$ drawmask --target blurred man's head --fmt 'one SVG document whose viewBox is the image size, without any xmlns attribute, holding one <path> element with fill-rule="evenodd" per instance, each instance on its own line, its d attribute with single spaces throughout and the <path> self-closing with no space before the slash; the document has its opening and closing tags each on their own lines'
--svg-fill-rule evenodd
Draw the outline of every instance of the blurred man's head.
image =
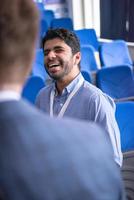
<svg viewBox="0 0 134 200">
<path fill-rule="evenodd" d="M 36 39 L 38 34 L 38 12 L 35 3 L 31 0 L 5 0 L 0 3 L 0 83 L 6 82 L 6 81 L 10 83 L 17 82 L 23 82 L 30 69 L 31 64 L 34 53 L 34 48 L 36 43 Z"/>
</svg>

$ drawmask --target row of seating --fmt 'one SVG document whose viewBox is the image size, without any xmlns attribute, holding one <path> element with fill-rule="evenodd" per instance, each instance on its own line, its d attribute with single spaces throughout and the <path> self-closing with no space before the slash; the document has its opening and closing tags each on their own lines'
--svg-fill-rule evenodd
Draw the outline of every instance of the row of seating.
<svg viewBox="0 0 134 200">
<path fill-rule="evenodd" d="M 110 42 L 104 43 L 100 43 L 97 37 L 96 33 L 94 29 L 85 29 L 85 28 L 78 30 L 74 30 L 73 27 L 73 22 L 71 18 L 55 18 L 54 13 L 52 10 L 46 10 L 43 8 L 41 8 L 40 33 L 40 39 L 45 34 L 48 29 L 48 28 L 52 28 L 63 27 L 74 31 L 80 40 L 81 48 L 82 46 L 81 51 L 83 54 L 84 59 L 82 59 L 81 65 L 87 72 L 98 70 L 101 66 L 106 67 L 117 65 L 128 65 L 132 67 L 133 67 L 133 62 L 130 56 L 126 42 L 122 40 L 117 40 Z"/>
<path fill-rule="evenodd" d="M 55 18 L 55 15 L 53 10 L 51 10 L 45 9 L 43 5 L 39 3 L 37 3 L 38 9 L 39 7 L 40 15 L 40 20 L 44 20 L 45 21 L 48 28 L 52 27 L 50 28 L 62 27 L 66 28 L 70 30 L 71 30 L 75 29 L 73 27 L 73 20 L 71 18 L 67 17 Z"/>
<path fill-rule="evenodd" d="M 72 19 L 68 17 L 62 18 L 56 18 L 52 17 L 54 18 L 50 20 L 52 21 L 46 20 L 46 17 L 42 18 L 40 20 L 40 39 L 41 39 L 48 29 L 53 28 L 51 29 L 55 28 L 59 28 L 64 27 L 66 29 L 74 31 L 73 30 L 73 23 Z M 45 11 L 43 12 L 45 12 L 44 17 L 48 11 L 49 13 L 49 10 Z"/>
<path fill-rule="evenodd" d="M 74 29 L 73 24 L 73 20 L 69 17 L 67 17 L 55 18 L 55 15 L 53 10 L 49 10 L 45 9 L 43 4 L 41 3 L 37 3 L 37 6 L 40 12 L 40 25 L 39 29 L 40 27 L 39 34 L 39 40 L 41 40 L 44 34 L 45 34 L 48 29 L 52 28 L 56 28 L 63 27 L 67 29 L 72 30 Z"/>
<path fill-rule="evenodd" d="M 96 74 L 96 84 L 102 91 L 106 93 L 113 98 L 116 102 L 119 101 L 134 100 L 134 83 L 133 72 L 131 68 L 129 66 L 125 65 L 120 65 L 122 66 L 116 66 L 108 68 L 103 68 L 99 70 L 98 71 Z"/>
<path fill-rule="evenodd" d="M 111 96 L 112 98 L 116 100 L 116 101 L 121 99 L 122 98 L 129 98 L 133 99 L 134 97 L 134 88 L 133 71 L 131 66 L 129 65 L 125 65 L 125 64 L 108 67 L 104 67 L 100 69 L 99 68 L 95 59 L 95 57 L 93 51 L 91 47 L 82 47 L 81 50 L 82 54 L 81 65 L 81 71 L 86 80 L 93 83 L 104 92 Z M 49 78 L 45 70 L 44 65 L 44 55 L 42 49 L 38 49 L 36 52 L 36 56 L 34 61 L 33 64 L 31 75 L 33 75 L 40 76 L 45 81 Z M 93 77 L 91 73 L 92 72 L 94 72 L 95 70 L 95 75 L 94 79 L 95 79 L 93 82 Z"/>
<path fill-rule="evenodd" d="M 99 41 L 97 37 L 96 33 L 94 29 L 81 29 L 79 30 L 74 30 L 74 31 L 80 40 L 81 47 L 87 47 L 91 48 L 92 47 L 93 52 L 95 55 L 97 51 L 98 52 L 101 65 L 102 66 L 107 67 L 115 65 L 120 65 L 124 64 L 129 65 L 132 67 L 133 66 L 133 62 L 129 53 L 129 51 L 126 42 L 122 40 L 117 40 L 109 42 L 101 43 Z M 62 27 L 70 29 L 68 30 L 73 30 L 73 23 L 71 19 L 69 18 L 61 18 L 59 19 L 53 19 L 51 22 L 51 28 Z M 41 27 L 45 27 L 43 28 L 41 28 L 41 35 L 44 35 L 48 28 L 46 24 L 45 20 L 41 20 Z"/>
<path fill-rule="evenodd" d="M 115 65 L 115 67 L 99 69 L 96 73 L 96 86 L 102 90 L 105 93 L 112 97 L 115 101 L 115 102 L 132 100 L 133 102 L 134 98 L 134 84 L 133 73 L 132 69 L 128 66 L 120 66 L 116 67 Z M 44 65 L 38 64 L 36 66 L 34 65 L 31 75 L 35 76 L 39 76 L 45 82 L 43 83 L 47 83 L 48 79 L 50 79 L 47 74 L 43 66 Z M 84 77 L 88 82 L 92 83 L 92 77 L 87 71 L 83 70 L 81 71 Z"/>
<path fill-rule="evenodd" d="M 44 7 L 43 3 L 37 3 L 37 5 L 40 11 L 41 16 L 40 19 L 41 19 L 40 26 L 40 37 L 42 37 L 48 29 L 48 28 L 52 28 L 63 27 L 74 31 L 79 38 L 80 40 L 81 47 L 88 47 L 90 48 L 92 46 L 94 50 L 93 52 L 96 56 L 96 52 L 100 53 L 99 54 L 97 61 L 97 65 L 98 63 L 99 58 L 100 60 L 100 64 L 105 67 L 121 65 L 123 64 L 133 66 L 133 62 L 131 58 L 125 41 L 121 40 L 113 41 L 109 43 L 100 43 L 97 37 L 96 33 L 94 29 L 85 29 L 85 28 L 78 30 L 74 30 L 73 26 L 73 21 L 72 19 L 68 17 L 60 18 L 55 18 L 54 12 L 51 10 L 46 10 Z M 96 71 L 97 69 L 97 68 L 101 66 L 97 66 L 96 67 Z M 93 65 L 93 60 L 92 63 Z M 95 68 L 94 66 L 93 69 Z"/>
<path fill-rule="evenodd" d="M 98 39 L 96 33 L 94 29 L 82 29 L 80 30 L 76 30 L 75 32 L 78 37 L 80 40 L 81 47 L 86 47 L 90 48 L 92 45 L 92 49 L 94 54 L 97 52 L 99 53 L 98 59 L 100 59 L 100 66 L 97 67 L 110 67 L 116 65 L 128 65 L 133 68 L 133 62 L 130 55 L 127 44 L 124 40 L 114 40 L 110 42 L 105 42 L 101 43 Z M 93 62 L 96 62 L 94 61 L 96 57 L 94 56 L 94 58 L 92 57 Z M 96 69 L 97 71 L 97 68 Z"/>
</svg>

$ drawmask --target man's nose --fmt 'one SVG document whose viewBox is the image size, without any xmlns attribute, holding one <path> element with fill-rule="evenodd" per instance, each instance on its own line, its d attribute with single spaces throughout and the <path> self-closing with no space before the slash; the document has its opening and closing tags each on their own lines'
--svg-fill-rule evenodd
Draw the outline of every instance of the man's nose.
<svg viewBox="0 0 134 200">
<path fill-rule="evenodd" d="M 50 51 L 47 56 L 49 59 L 52 59 L 56 57 L 56 55 L 54 51 Z"/>
</svg>

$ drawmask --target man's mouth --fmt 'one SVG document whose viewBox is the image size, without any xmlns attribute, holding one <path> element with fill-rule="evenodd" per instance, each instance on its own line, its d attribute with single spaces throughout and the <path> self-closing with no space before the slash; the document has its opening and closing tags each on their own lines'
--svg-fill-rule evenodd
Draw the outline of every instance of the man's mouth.
<svg viewBox="0 0 134 200">
<path fill-rule="evenodd" d="M 46 66 L 48 66 L 48 70 L 50 74 L 54 74 L 60 71 L 61 69 L 60 64 L 58 63 L 50 63 Z"/>
<path fill-rule="evenodd" d="M 54 64 L 48 64 L 49 69 L 50 68 L 58 67 L 61 66 L 57 63 L 52 63 Z"/>
</svg>

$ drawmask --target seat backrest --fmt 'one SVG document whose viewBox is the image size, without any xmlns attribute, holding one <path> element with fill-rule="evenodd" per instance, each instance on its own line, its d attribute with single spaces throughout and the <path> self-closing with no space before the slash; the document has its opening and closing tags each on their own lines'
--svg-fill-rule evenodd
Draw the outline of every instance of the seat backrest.
<svg viewBox="0 0 134 200">
<path fill-rule="evenodd" d="M 48 25 L 45 19 L 41 19 L 40 22 L 39 32 L 40 36 L 40 40 L 42 40 L 43 36 L 44 36 L 48 29 Z"/>
<path fill-rule="evenodd" d="M 96 33 L 94 29 L 78 29 L 80 30 L 76 30 L 74 31 L 80 40 L 81 47 L 82 46 L 89 46 L 89 45 L 93 46 L 96 51 L 98 51 L 99 47 L 99 44 Z"/>
<path fill-rule="evenodd" d="M 45 20 L 46 20 L 48 27 L 49 28 L 50 28 L 52 20 L 55 18 L 54 11 L 52 10 L 44 10 L 42 14 L 42 18 Z"/>
<path fill-rule="evenodd" d="M 123 65 L 119 66 L 116 66 L 107 68 L 103 68 L 97 71 L 96 77 L 96 81 L 97 87 L 99 87 L 102 91 L 106 93 L 113 98 L 116 99 L 124 98 L 134 96 L 134 85 L 133 74 L 132 70 L 129 66 Z"/>
<path fill-rule="evenodd" d="M 26 99 L 30 102 L 34 104 L 36 97 L 40 89 L 44 87 L 45 86 L 44 81 L 41 77 L 35 76 L 30 76 L 27 80 L 24 86 L 22 93 L 22 97 Z"/>
<path fill-rule="evenodd" d="M 51 28 L 64 28 L 72 31 L 73 29 L 73 22 L 71 18 L 67 17 L 63 18 L 56 18 L 52 20 L 51 24 Z"/>
<path fill-rule="evenodd" d="M 90 73 L 84 70 L 81 71 L 81 72 L 85 80 L 89 82 L 90 84 L 92 82 L 91 78 Z"/>
<path fill-rule="evenodd" d="M 134 200 L 134 148 L 133 151 L 130 151 L 123 153 L 123 164 L 121 172 L 122 170 L 122 176 L 123 178 L 126 191 L 126 195 L 128 200 Z"/>
<path fill-rule="evenodd" d="M 115 114 L 118 125 L 120 130 L 121 138 L 121 147 L 123 152 L 126 151 L 134 149 L 134 102 L 120 102 L 116 103 L 116 112 Z"/>
<path fill-rule="evenodd" d="M 44 67 L 44 54 L 42 49 L 38 49 L 37 51 L 36 49 L 36 53 L 35 58 L 33 62 L 33 65 L 31 74 L 35 76 L 39 76 L 44 80 L 46 80 L 47 75 L 46 71 Z"/>
<path fill-rule="evenodd" d="M 89 72 L 98 70 L 98 68 L 95 56 L 95 52 L 92 46 L 87 46 L 89 47 L 81 47 L 81 60 L 80 64 L 81 66 L 81 70 L 85 70 Z"/>
<path fill-rule="evenodd" d="M 132 66 L 132 60 L 130 56 L 128 48 L 126 42 L 122 40 L 115 40 L 115 41 L 104 43 L 100 46 L 100 58 L 102 65 L 102 66 L 106 66 L 121 65 L 123 64 Z"/>
</svg>

